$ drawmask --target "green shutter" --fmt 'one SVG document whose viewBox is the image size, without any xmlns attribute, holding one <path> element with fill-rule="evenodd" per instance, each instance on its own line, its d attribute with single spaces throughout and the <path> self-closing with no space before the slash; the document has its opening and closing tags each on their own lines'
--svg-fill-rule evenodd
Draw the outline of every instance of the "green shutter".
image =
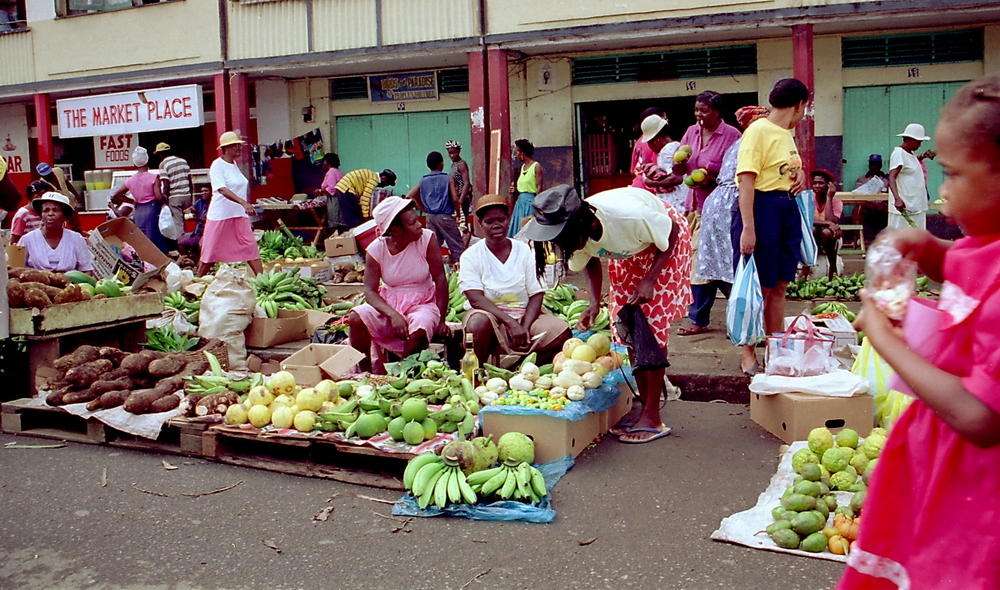
<svg viewBox="0 0 1000 590">
<path fill-rule="evenodd" d="M 330 80 L 331 90 L 331 96 L 333 100 L 368 99 L 368 89 L 367 78 L 363 76 L 335 78 Z"/>
<path fill-rule="evenodd" d="M 757 73 L 757 57 L 755 45 L 740 45 L 665 52 L 574 58 L 572 64 L 572 84 L 579 85 L 698 78 L 726 76 L 752 75 Z"/>
<path fill-rule="evenodd" d="M 966 30 L 868 37 L 842 38 L 842 64 L 844 68 L 876 67 L 935 64 L 974 61 L 983 60 L 983 29 Z"/>
</svg>

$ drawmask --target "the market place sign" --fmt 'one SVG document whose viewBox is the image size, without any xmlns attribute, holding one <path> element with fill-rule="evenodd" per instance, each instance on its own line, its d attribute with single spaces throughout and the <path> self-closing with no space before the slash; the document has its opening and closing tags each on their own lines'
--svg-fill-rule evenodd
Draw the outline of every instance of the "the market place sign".
<svg viewBox="0 0 1000 590">
<path fill-rule="evenodd" d="M 185 128 L 199 127 L 204 124 L 204 115 L 201 85 L 188 85 L 65 99 L 56 102 L 59 134 L 60 138 L 86 137 L 127 134 Z"/>
</svg>

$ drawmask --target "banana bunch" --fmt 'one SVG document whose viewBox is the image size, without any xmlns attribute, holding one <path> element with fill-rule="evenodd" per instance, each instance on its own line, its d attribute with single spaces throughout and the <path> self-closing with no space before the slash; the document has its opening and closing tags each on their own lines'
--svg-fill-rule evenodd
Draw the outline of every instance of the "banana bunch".
<svg viewBox="0 0 1000 590">
<path fill-rule="evenodd" d="M 280 230 L 266 230 L 257 242 L 262 262 L 269 262 L 283 258 L 320 258 L 323 254 L 314 246 L 305 244 L 302 238 L 291 233 L 283 221 L 279 220 Z"/>
<path fill-rule="evenodd" d="M 332 412 L 326 412 L 319 414 L 320 421 L 315 425 L 318 430 L 326 432 L 346 431 L 355 423 L 360 415 L 358 407 L 359 398 L 354 398 L 343 402 L 334 408 Z"/>
<path fill-rule="evenodd" d="M 363 295 L 360 295 L 352 300 L 347 300 L 336 302 L 321 308 L 318 310 L 338 316 L 345 316 L 355 307 L 362 305 L 365 301 Z"/>
<path fill-rule="evenodd" d="M 590 303 L 584 300 L 575 299 L 575 289 L 567 284 L 563 284 L 547 291 L 544 296 L 543 305 L 551 314 L 564 320 L 572 327 L 576 327 L 583 312 L 589 307 Z M 591 329 L 595 331 L 603 331 L 608 330 L 610 323 L 610 316 L 607 307 L 602 307 L 595 319 Z"/>
<path fill-rule="evenodd" d="M 167 295 L 164 299 L 164 303 L 166 307 L 170 307 L 178 310 L 185 314 L 186 319 L 191 323 L 197 325 L 199 320 L 201 302 L 198 300 L 189 301 L 181 292 L 174 292 Z"/>
<path fill-rule="evenodd" d="M 233 379 L 226 376 L 216 356 L 209 352 L 204 352 L 210 366 L 210 375 L 198 375 L 185 377 L 186 383 L 184 387 L 185 393 L 189 395 L 210 395 L 229 391 L 240 395 L 248 392 L 252 387 L 263 386 L 265 382 L 264 376 L 259 373 L 254 373 L 244 379 Z"/>
<path fill-rule="evenodd" d="M 449 504 L 465 503 L 474 504 L 479 500 L 457 462 L 447 460 L 432 453 L 425 453 L 411 460 L 404 472 L 404 484 L 417 499 L 419 508 L 424 509 L 433 503 L 437 507 L 442 508 Z"/>
<path fill-rule="evenodd" d="M 251 282 L 255 290 L 258 304 L 265 312 L 269 318 L 277 317 L 279 309 L 290 309 L 299 310 L 320 308 L 325 291 L 315 279 L 303 277 L 297 273 L 286 271 L 277 272 L 269 271 L 258 274 Z"/>
<path fill-rule="evenodd" d="M 838 302 L 825 302 L 818 305 L 811 310 L 811 315 L 817 315 L 827 313 L 836 313 L 840 315 L 850 322 L 854 322 L 856 316 L 844 303 Z"/>
<path fill-rule="evenodd" d="M 467 299 L 461 291 L 459 287 L 458 276 L 458 272 L 450 272 L 447 276 L 449 291 L 448 313 L 445 318 L 447 322 L 461 322 L 466 310 L 464 306 L 467 301 Z"/>
<path fill-rule="evenodd" d="M 512 462 L 508 461 L 497 467 L 473 473 L 467 477 L 467 481 L 473 491 L 483 497 L 496 496 L 504 500 L 527 501 L 537 504 L 547 493 L 544 478 L 539 470 L 525 462 Z"/>
</svg>

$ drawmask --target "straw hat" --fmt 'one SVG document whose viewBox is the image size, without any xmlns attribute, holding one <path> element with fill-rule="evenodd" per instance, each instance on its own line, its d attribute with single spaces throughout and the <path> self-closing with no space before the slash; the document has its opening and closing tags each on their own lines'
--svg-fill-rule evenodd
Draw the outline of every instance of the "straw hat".
<svg viewBox="0 0 1000 590">
<path fill-rule="evenodd" d="M 916 123 L 911 123 L 906 126 L 903 132 L 896 135 L 899 137 L 910 138 L 919 141 L 927 141 L 931 138 L 925 134 L 925 129 L 923 125 Z"/>
<path fill-rule="evenodd" d="M 218 148 L 220 149 L 224 147 L 232 145 L 245 144 L 246 142 L 241 139 L 235 132 L 231 131 L 227 131 L 220 136 L 219 144 Z"/>
<path fill-rule="evenodd" d="M 506 208 L 509 215 L 509 207 L 508 198 L 504 196 L 496 194 L 486 194 L 479 198 L 475 203 L 474 212 L 477 216 L 480 215 L 480 211 L 489 207 L 500 206 Z"/>
<path fill-rule="evenodd" d="M 42 206 L 44 202 L 54 202 L 61 205 L 67 218 L 75 212 L 68 197 L 60 193 L 49 191 L 32 200 L 31 204 L 36 213 L 41 214 Z"/>
<path fill-rule="evenodd" d="M 660 132 L 669 122 L 661 116 L 653 114 L 648 116 L 642 121 L 641 126 L 642 135 L 641 140 L 648 143 L 652 139 L 657 136 Z"/>
</svg>

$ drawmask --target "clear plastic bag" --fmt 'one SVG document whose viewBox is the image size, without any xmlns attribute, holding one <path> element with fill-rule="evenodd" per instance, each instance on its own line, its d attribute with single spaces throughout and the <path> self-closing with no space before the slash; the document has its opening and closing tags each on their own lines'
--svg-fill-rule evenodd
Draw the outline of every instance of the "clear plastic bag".
<svg viewBox="0 0 1000 590">
<path fill-rule="evenodd" d="M 870 248 L 866 255 L 866 289 L 876 306 L 892 320 L 901 321 L 905 315 L 909 300 L 915 293 L 915 281 L 917 273 L 917 266 L 915 262 L 905 258 L 897 249 L 885 242 L 879 241 Z"/>
</svg>

